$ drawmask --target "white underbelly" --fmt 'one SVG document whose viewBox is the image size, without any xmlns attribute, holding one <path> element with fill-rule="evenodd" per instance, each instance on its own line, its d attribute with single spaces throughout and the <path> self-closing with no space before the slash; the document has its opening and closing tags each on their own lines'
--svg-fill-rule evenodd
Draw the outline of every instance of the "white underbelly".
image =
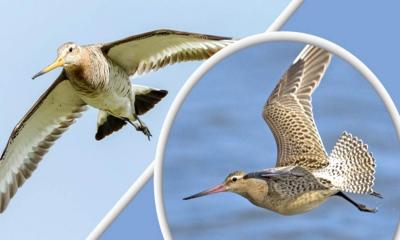
<svg viewBox="0 0 400 240">
<path fill-rule="evenodd" d="M 117 94 L 110 92 L 106 92 L 104 93 L 100 93 L 95 96 L 81 96 L 82 99 L 89 105 L 100 110 L 102 110 L 107 112 L 115 116 L 128 118 L 132 115 L 132 111 L 131 102 L 130 98 L 126 96 L 127 97 L 120 96 Z"/>
</svg>

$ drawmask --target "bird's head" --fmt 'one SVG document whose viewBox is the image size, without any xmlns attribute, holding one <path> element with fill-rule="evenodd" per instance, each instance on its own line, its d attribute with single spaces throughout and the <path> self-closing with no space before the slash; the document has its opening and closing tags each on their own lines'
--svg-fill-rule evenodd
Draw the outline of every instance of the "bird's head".
<svg viewBox="0 0 400 240">
<path fill-rule="evenodd" d="M 78 45 L 72 42 L 68 42 L 60 46 L 57 51 L 57 59 L 51 64 L 33 76 L 32 79 L 34 79 L 56 68 L 61 67 L 66 67 L 75 66 L 79 65 L 81 58 L 81 50 L 82 48 Z"/>
<path fill-rule="evenodd" d="M 241 171 L 236 171 L 231 173 L 225 178 L 224 182 L 214 187 L 209 189 L 190 196 L 183 199 L 186 200 L 204 196 L 215 193 L 224 192 L 234 192 L 242 195 L 242 194 L 246 192 L 250 182 L 254 180 L 252 179 L 248 179 L 244 178 L 247 174 Z"/>
</svg>

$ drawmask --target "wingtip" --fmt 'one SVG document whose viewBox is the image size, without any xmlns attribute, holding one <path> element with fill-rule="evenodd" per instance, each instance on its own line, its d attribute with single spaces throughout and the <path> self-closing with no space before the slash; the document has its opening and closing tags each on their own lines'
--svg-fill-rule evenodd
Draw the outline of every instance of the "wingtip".
<svg viewBox="0 0 400 240">
<path fill-rule="evenodd" d="M 160 91 L 163 95 L 164 93 L 164 98 L 167 94 L 168 96 L 168 90 L 165 90 L 161 89 Z"/>
<path fill-rule="evenodd" d="M 300 59 L 304 59 L 308 57 L 306 56 L 309 56 L 317 54 L 321 55 L 322 54 L 328 54 L 328 58 L 327 62 L 329 66 L 329 64 L 331 59 L 331 55 L 333 55 L 327 50 L 318 46 L 310 44 L 307 44 L 298 55 L 294 61 L 293 60 L 293 64 L 300 60 Z"/>
<path fill-rule="evenodd" d="M 97 131 L 95 135 L 95 140 L 98 141 L 99 141 L 105 138 L 106 135 L 102 132 L 98 131 Z"/>
</svg>

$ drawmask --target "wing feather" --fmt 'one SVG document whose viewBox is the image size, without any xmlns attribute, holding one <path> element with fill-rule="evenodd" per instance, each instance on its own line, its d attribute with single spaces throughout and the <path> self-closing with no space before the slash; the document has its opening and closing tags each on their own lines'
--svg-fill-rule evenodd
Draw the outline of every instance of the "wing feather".
<svg viewBox="0 0 400 240">
<path fill-rule="evenodd" d="M 137 74 L 141 74 L 157 70 L 167 65 L 185 61 L 202 60 L 208 58 L 221 49 L 233 42 L 232 38 L 193 33 L 170 30 L 157 30 L 133 36 L 117 41 L 106 44 L 102 46 L 102 50 L 108 57 L 126 70 L 129 75 Z"/>
<path fill-rule="evenodd" d="M 295 165 L 304 167 L 311 170 L 321 168 L 328 165 L 328 158 L 316 126 L 313 116 L 311 101 L 311 95 L 318 85 L 324 74 L 331 60 L 331 54 L 325 50 L 315 46 L 307 45 L 297 58 L 294 63 L 282 77 L 280 81 L 271 94 L 264 107 L 263 116 L 274 135 L 277 145 L 278 153 L 276 166 L 284 166 Z"/>
<path fill-rule="evenodd" d="M 50 87 L 39 99 L 35 104 L 15 127 L 2 154 L 0 161 L 0 213 L 5 210 L 10 200 L 14 195 L 19 187 L 29 178 L 42 158 L 53 144 L 70 125 L 74 123 L 75 119 L 81 116 L 81 112 L 86 109 L 86 105 L 75 92 L 63 72 Z"/>
</svg>

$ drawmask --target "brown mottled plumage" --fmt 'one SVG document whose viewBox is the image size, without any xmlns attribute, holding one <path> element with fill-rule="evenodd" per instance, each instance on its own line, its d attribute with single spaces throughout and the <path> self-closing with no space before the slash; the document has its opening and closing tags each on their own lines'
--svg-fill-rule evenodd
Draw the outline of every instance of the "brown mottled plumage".
<svg viewBox="0 0 400 240">
<path fill-rule="evenodd" d="M 281 79 L 264 106 L 263 115 L 275 138 L 278 150 L 276 167 L 250 173 L 238 172 L 231 173 L 221 185 L 183 199 L 190 199 L 218 192 L 228 191 L 236 193 L 246 198 L 254 205 L 271 210 L 284 215 L 290 215 L 302 213 L 317 207 L 329 197 L 335 195 L 342 197 L 362 211 L 375 212 L 376 210 L 355 202 L 342 192 L 348 192 L 362 194 L 368 194 L 378 197 L 382 197 L 373 190 L 375 167 L 375 160 L 365 144 L 360 140 L 345 131 L 328 157 L 314 121 L 311 102 L 311 96 L 322 78 L 331 60 L 331 54 L 325 50 L 314 46 L 307 45 Z"/>
<path fill-rule="evenodd" d="M 58 57 L 54 62 L 33 77 L 35 78 L 58 67 L 63 67 L 61 74 L 51 86 L 40 98 L 17 125 L 12 133 L 0 159 L 0 212 L 4 211 L 17 190 L 36 168 L 43 156 L 55 141 L 78 118 L 88 105 L 99 109 L 97 125 L 98 129 L 95 138 L 99 140 L 120 129 L 129 121 L 137 130 L 143 132 L 149 139 L 151 135 L 145 124 L 138 117 L 151 109 L 163 98 L 167 95 L 167 91 L 146 86 L 132 85 L 129 78 L 133 76 L 153 71 L 168 65 L 180 62 L 206 59 L 234 41 L 230 38 L 170 30 L 156 30 L 109 43 L 87 45 L 81 46 L 71 42 L 63 44 L 57 51 Z"/>
</svg>

